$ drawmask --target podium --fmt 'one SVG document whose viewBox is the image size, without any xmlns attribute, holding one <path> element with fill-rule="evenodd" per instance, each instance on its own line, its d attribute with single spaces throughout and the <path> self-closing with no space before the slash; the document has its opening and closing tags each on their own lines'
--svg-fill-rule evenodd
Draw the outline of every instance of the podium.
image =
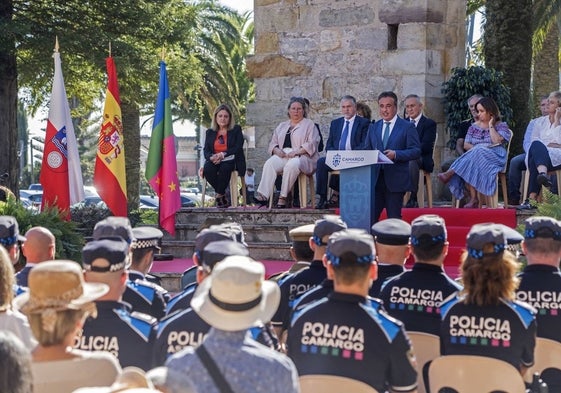
<svg viewBox="0 0 561 393">
<path fill-rule="evenodd" d="M 332 169 L 340 171 L 340 187 L 339 202 L 341 218 L 346 222 L 349 227 L 363 229 L 370 233 L 371 227 L 374 221 L 375 201 L 375 187 L 379 171 L 379 164 L 390 164 L 394 163 L 381 152 L 377 150 L 333 150 L 326 153 L 326 165 Z"/>
</svg>

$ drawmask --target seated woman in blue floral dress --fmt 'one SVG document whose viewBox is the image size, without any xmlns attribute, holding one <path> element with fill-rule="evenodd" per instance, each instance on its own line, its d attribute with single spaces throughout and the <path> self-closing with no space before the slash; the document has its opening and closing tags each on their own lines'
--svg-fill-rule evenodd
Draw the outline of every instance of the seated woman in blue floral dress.
<svg viewBox="0 0 561 393">
<path fill-rule="evenodd" d="M 470 199 L 463 207 L 468 208 L 478 207 L 477 192 L 489 196 L 494 194 L 497 186 L 497 175 L 505 166 L 507 159 L 507 145 L 511 135 L 507 124 L 500 121 L 499 109 L 493 99 L 488 97 L 482 97 L 475 106 L 479 116 L 477 121 L 471 125 L 467 133 L 464 144 L 465 153 L 453 163 L 448 171 L 438 174 L 438 179 L 448 185 L 452 194 L 458 199 L 463 199 L 466 185 L 468 190 Z"/>
</svg>

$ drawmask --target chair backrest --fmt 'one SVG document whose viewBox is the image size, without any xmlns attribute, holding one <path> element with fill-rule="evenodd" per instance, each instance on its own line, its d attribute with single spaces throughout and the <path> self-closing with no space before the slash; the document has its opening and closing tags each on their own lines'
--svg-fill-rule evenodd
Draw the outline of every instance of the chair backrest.
<svg viewBox="0 0 561 393">
<path fill-rule="evenodd" d="M 531 382 L 532 376 L 535 372 L 541 374 L 545 369 L 552 368 L 561 370 L 561 343 L 553 340 L 538 337 L 536 340 L 536 345 L 534 351 L 534 365 L 528 369 L 525 375 L 525 379 L 529 382 Z"/>
<path fill-rule="evenodd" d="M 462 355 L 451 355 L 447 356 L 441 356 L 433 360 L 429 367 L 429 384 L 431 392 L 436 392 L 445 387 L 452 388 L 462 393 L 487 393 L 497 390 L 512 393 L 525 393 L 525 383 L 519 371 L 509 363 L 493 358 L 480 356 Z"/>
<path fill-rule="evenodd" d="M 307 375 L 299 377 L 301 393 L 351 393 L 378 393 L 378 391 L 367 384 L 363 382 L 340 376 L 326 375 Z"/>
<path fill-rule="evenodd" d="M 418 393 L 425 393 L 426 390 L 423 379 L 423 368 L 426 363 L 440 356 L 440 341 L 438 336 L 422 332 L 408 331 L 407 334 L 411 341 L 417 364 L 417 373 Z"/>
<path fill-rule="evenodd" d="M 506 153 L 507 158 L 504 166 L 500 172 L 505 173 L 506 173 L 508 162 L 509 161 L 508 158 L 511 144 L 513 137 L 513 131 L 510 129 L 509 128 L 510 137 L 507 144 L 506 151 L 507 155 Z"/>
</svg>

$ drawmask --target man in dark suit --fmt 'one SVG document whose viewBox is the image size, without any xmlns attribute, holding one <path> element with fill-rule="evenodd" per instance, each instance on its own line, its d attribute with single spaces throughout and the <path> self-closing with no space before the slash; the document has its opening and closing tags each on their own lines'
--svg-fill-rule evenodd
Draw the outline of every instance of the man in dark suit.
<svg viewBox="0 0 561 393">
<path fill-rule="evenodd" d="M 410 174 L 412 186 L 410 190 L 411 194 L 406 206 L 407 208 L 418 207 L 417 195 L 419 184 L 419 171 L 422 170 L 428 173 L 432 173 L 434 167 L 433 154 L 434 146 L 436 138 L 436 123 L 432 119 L 428 118 L 422 113 L 423 105 L 418 95 L 414 94 L 410 94 L 405 99 L 405 105 L 407 120 L 414 124 L 418 133 L 421 146 L 421 157 L 415 160 L 411 160 L 409 163 Z"/>
<path fill-rule="evenodd" d="M 386 208 L 388 218 L 401 218 L 401 211 L 404 194 L 411 188 L 411 183 L 409 169 L 409 161 L 417 159 L 421 156 L 421 149 L 418 134 L 413 124 L 397 116 L 398 103 L 396 94 L 390 91 L 381 93 L 378 97 L 379 112 L 381 119 L 370 125 L 363 149 L 368 150 L 378 150 L 383 152 L 394 164 L 388 164 L 378 165 L 376 169 L 378 174 L 375 189 L 375 206 L 373 223 L 377 222 L 383 209 Z"/>
<path fill-rule="evenodd" d="M 358 150 L 362 145 L 368 131 L 368 127 L 370 123 L 368 119 L 361 117 L 356 114 L 356 99 L 350 95 L 346 95 L 341 98 L 340 104 L 343 117 L 337 118 L 331 122 L 329 134 L 325 149 L 326 151 L 333 150 Z M 327 166 L 325 162 L 325 157 L 321 157 L 317 162 L 316 179 L 316 192 L 319 196 L 319 201 L 316 209 L 325 209 L 329 207 L 336 207 L 338 204 L 338 197 L 333 200 L 329 205 L 327 201 L 328 175 L 332 169 Z M 330 186 L 338 193 L 338 182 L 331 181 Z"/>
</svg>

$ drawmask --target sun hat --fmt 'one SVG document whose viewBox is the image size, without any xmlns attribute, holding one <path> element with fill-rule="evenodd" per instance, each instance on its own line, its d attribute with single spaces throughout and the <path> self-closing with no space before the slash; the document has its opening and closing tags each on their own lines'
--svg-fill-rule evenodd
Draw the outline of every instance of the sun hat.
<svg viewBox="0 0 561 393">
<path fill-rule="evenodd" d="M 265 281 L 265 269 L 263 264 L 248 257 L 238 256 L 229 256 L 216 265 L 212 273 L 198 287 L 191 302 L 191 307 L 202 319 L 215 328 L 226 331 L 236 331 L 248 329 L 260 322 L 268 323 L 276 311 L 280 300 L 280 289 L 275 282 Z"/>
<path fill-rule="evenodd" d="M 115 381 L 111 386 L 103 387 L 89 387 L 77 389 L 72 393 L 108 393 L 131 392 L 158 392 L 154 388 L 152 381 L 147 376 L 143 370 L 136 367 L 131 366 L 124 368 Z"/>
<path fill-rule="evenodd" d="M 85 309 L 93 312 L 92 301 L 106 294 L 109 290 L 109 286 L 102 283 L 88 283 L 84 281 L 82 270 L 76 262 L 67 260 L 56 260 L 43 262 L 33 267 L 30 272 L 28 282 L 29 291 L 17 296 L 14 300 L 15 306 L 26 315 L 35 314 L 41 314 L 43 321 L 43 328 L 47 331 L 52 331 L 56 322 L 54 318 L 56 311 L 71 309 L 76 310 Z"/>
</svg>

